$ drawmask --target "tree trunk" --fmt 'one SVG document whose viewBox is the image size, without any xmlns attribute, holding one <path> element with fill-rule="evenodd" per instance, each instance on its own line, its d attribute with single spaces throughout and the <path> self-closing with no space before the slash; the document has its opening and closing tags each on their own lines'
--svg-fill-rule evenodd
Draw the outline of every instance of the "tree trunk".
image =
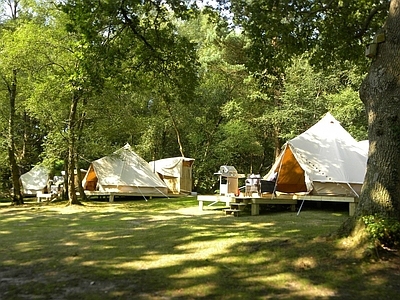
<svg viewBox="0 0 400 300">
<path fill-rule="evenodd" d="M 69 179 L 68 172 L 69 168 L 68 159 L 68 151 L 65 155 L 64 160 L 64 170 L 65 174 L 63 182 L 62 197 L 63 200 L 68 200 L 68 194 L 69 196 L 68 189 L 68 177 Z"/>
<path fill-rule="evenodd" d="M 75 133 L 76 117 L 77 109 L 79 97 L 75 91 L 73 96 L 72 101 L 70 108 L 69 118 L 68 123 L 68 175 L 67 173 L 68 179 L 68 191 L 69 205 L 76 204 L 80 204 L 76 194 L 74 173 L 76 166 L 75 167 L 76 157 L 75 145 L 76 137 Z"/>
<path fill-rule="evenodd" d="M 384 217 L 393 217 L 400 221 L 400 61 L 399 57 L 400 49 L 400 0 L 392 0 L 390 4 L 389 15 L 383 30 L 385 41 L 378 44 L 377 53 L 372 62 L 369 73 L 363 82 L 360 89 L 360 97 L 366 107 L 368 122 L 368 134 L 370 145 L 366 176 L 360 197 L 360 201 L 355 213 L 355 220 L 365 215 L 379 214 Z"/>
<path fill-rule="evenodd" d="M 274 136 L 273 134 L 274 146 L 274 151 L 275 159 L 277 159 L 278 158 L 280 154 L 282 149 L 281 150 L 282 146 L 279 137 L 279 130 L 276 125 L 275 127 L 274 125 L 274 132 L 273 130 Z"/>
<path fill-rule="evenodd" d="M 19 179 L 19 170 L 15 156 L 15 127 L 14 123 L 16 114 L 15 109 L 17 90 L 17 71 L 13 69 L 12 78 L 12 83 L 8 86 L 9 98 L 10 112 L 9 117 L 8 140 L 8 153 L 10 165 L 11 176 L 13 187 L 12 204 L 17 205 L 24 204 L 23 197 L 21 191 L 21 187 Z"/>
<path fill-rule="evenodd" d="M 87 201 L 87 198 L 85 192 L 84 194 L 84 189 L 82 183 L 82 179 L 83 181 L 82 175 L 80 171 L 80 164 L 79 155 L 78 155 L 80 152 L 80 139 L 82 135 L 83 131 L 85 117 L 85 113 L 82 113 L 78 124 L 78 146 L 76 147 L 77 151 L 76 156 L 76 162 L 78 188 L 80 196 L 83 201 Z"/>
<path fill-rule="evenodd" d="M 170 106 L 168 100 L 164 98 L 164 100 L 166 104 L 167 110 L 171 118 L 172 123 L 175 131 L 180 152 L 182 157 L 184 157 L 183 147 L 181 142 L 179 130 L 174 117 L 172 113 L 171 107 Z"/>
</svg>

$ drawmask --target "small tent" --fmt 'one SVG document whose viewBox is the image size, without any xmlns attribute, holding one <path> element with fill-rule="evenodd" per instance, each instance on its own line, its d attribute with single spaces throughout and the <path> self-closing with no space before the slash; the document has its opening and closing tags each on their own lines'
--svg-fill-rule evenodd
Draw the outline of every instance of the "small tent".
<svg viewBox="0 0 400 300">
<path fill-rule="evenodd" d="M 94 161 L 91 163 L 83 181 L 83 185 L 84 189 L 89 191 L 110 192 L 114 193 L 142 195 L 167 195 L 167 186 L 157 175 L 153 173 L 148 163 L 131 149 L 130 145 L 128 144 L 109 155 Z"/>
<path fill-rule="evenodd" d="M 20 180 L 22 185 L 23 194 L 26 195 L 36 195 L 38 191 L 39 192 L 43 192 L 47 188 L 47 184 L 49 179 L 49 172 L 47 168 L 41 165 L 35 165 L 31 170 L 26 173 L 25 173 L 20 176 Z"/>
<path fill-rule="evenodd" d="M 283 150 L 268 173 L 263 179 L 266 180 L 275 177 L 275 190 L 279 192 L 290 193 L 308 193 L 318 195 L 331 195 L 358 196 L 361 190 L 366 170 L 367 155 L 364 150 L 357 142 L 340 124 L 329 112 L 320 121 L 303 133 L 289 141 L 284 145 Z"/>
<path fill-rule="evenodd" d="M 53 180 L 54 182 L 54 184 L 63 184 L 64 182 L 64 177 L 66 176 L 66 172 L 64 171 L 65 170 L 61 171 L 61 176 L 54 176 Z M 78 171 L 77 169 L 74 169 L 74 183 L 75 187 L 79 187 Z M 80 169 L 80 175 L 83 181 L 84 178 L 87 172 L 88 171 L 84 169 Z"/>
<path fill-rule="evenodd" d="M 193 180 L 192 177 L 192 166 L 194 162 L 194 158 L 178 157 L 172 157 L 149 162 L 150 167 L 153 171 L 159 175 L 161 179 L 165 182 L 168 187 L 168 189 L 172 194 L 189 193 L 192 191 Z"/>
</svg>

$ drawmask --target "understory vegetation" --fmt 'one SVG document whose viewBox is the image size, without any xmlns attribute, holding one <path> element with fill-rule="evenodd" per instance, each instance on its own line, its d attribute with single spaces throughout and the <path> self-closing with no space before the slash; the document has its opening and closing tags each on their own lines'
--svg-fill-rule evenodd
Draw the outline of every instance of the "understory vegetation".
<svg viewBox="0 0 400 300">
<path fill-rule="evenodd" d="M 366 226 L 366 230 L 368 234 L 372 244 L 379 247 L 387 247 L 391 248 L 400 245 L 400 222 L 395 219 L 382 217 L 378 215 L 371 215 L 362 217 L 362 219 Z"/>
</svg>

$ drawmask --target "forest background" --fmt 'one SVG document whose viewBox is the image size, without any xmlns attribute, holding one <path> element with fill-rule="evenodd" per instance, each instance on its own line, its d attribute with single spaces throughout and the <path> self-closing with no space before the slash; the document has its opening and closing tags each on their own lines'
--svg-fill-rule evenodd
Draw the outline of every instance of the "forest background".
<svg viewBox="0 0 400 300">
<path fill-rule="evenodd" d="M 284 10 L 273 4 L 278 1 L 260 1 L 266 10 L 233 1 L 210 5 L 202 1 L 15 1 L 1 1 L 3 10 L 0 21 L 0 132 L 0 172 L 2 194 L 7 195 L 16 182 L 16 177 L 42 162 L 51 168 L 55 176 L 65 169 L 70 174 L 76 168 L 87 168 L 90 162 L 112 152 L 127 143 L 147 161 L 169 157 L 182 156 L 194 158 L 194 190 L 200 193 L 213 192 L 217 187 L 215 174 L 221 165 L 232 165 L 241 173 L 266 173 L 285 142 L 309 128 L 329 111 L 353 137 L 359 140 L 367 139 L 367 121 L 365 108 L 359 97 L 358 91 L 370 61 L 364 54 L 366 44 L 383 22 L 384 18 L 371 18 L 362 35 L 348 40 L 348 31 L 361 28 L 370 9 L 382 1 L 360 1 L 358 19 L 349 2 L 330 23 L 311 30 L 305 21 L 298 27 L 299 8 L 287 3 Z M 322 5 L 312 13 L 314 19 L 327 19 L 328 7 Z M 324 30 L 331 32 L 328 39 Z"/>
</svg>

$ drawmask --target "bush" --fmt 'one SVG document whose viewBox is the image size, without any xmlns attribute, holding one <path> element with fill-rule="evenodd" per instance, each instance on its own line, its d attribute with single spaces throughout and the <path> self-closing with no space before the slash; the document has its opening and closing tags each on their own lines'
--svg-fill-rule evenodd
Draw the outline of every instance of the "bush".
<svg viewBox="0 0 400 300">
<path fill-rule="evenodd" d="M 400 223 L 398 220 L 391 218 L 386 218 L 376 215 L 363 216 L 362 219 L 366 226 L 366 230 L 371 240 L 381 246 L 389 247 L 393 247 L 399 245 L 400 245 Z"/>
</svg>

